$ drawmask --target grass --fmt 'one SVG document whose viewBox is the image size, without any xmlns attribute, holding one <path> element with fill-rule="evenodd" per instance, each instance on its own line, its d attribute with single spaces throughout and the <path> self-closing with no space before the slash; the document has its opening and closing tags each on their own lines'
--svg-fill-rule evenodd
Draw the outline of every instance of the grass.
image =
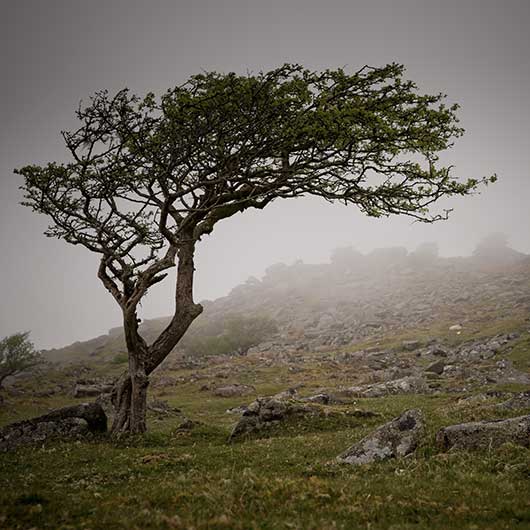
<svg viewBox="0 0 530 530">
<path fill-rule="evenodd" d="M 434 530 L 469 529 L 530 529 L 530 449 L 509 445 L 482 453 L 441 453 L 435 445 L 435 434 L 441 427 L 455 423 L 530 414 L 530 410 L 508 411 L 494 407 L 502 399 L 493 397 L 481 403 L 461 401 L 471 393 L 390 396 L 376 399 L 358 399 L 350 404 L 327 407 L 327 417 L 294 418 L 231 445 L 226 441 L 236 417 L 225 413 L 227 409 L 250 401 L 254 398 L 221 398 L 202 388 L 206 381 L 212 387 L 237 382 L 256 385 L 258 395 L 268 395 L 301 383 L 300 393 L 307 395 L 322 387 L 354 382 L 355 367 L 338 370 L 325 353 L 307 355 L 300 373 L 290 373 L 288 362 L 270 366 L 258 358 L 235 358 L 230 364 L 169 372 L 179 382 L 174 386 L 151 389 L 152 397 L 165 400 L 182 410 L 185 415 L 201 423 L 190 431 L 177 429 L 183 417 L 149 418 L 149 434 L 115 441 L 105 437 L 80 442 L 56 442 L 0 454 L 0 528 L 11 529 L 320 529 Z M 409 408 L 421 408 L 426 418 L 427 428 L 422 444 L 413 457 L 354 467 L 338 464 L 334 458 L 373 429 Z M 0 424 L 46 412 L 50 408 L 76 402 L 66 393 L 46 397 L 14 396 L 0 414 Z M 506 354 L 522 369 L 528 369 L 529 335 L 523 333 Z M 347 414 L 354 408 L 378 413 L 374 418 L 360 418 Z M 67 384 L 69 379 L 59 371 L 53 374 L 52 384 Z M 393 343 L 422 337 L 411 333 L 393 338 Z M 506 331 L 521 329 L 515 321 Z M 228 378 L 218 376 L 227 369 L 232 372 Z M 46 378 L 33 381 L 41 389 Z M 512 385 L 503 390 L 524 390 Z M 392 346 L 391 336 L 386 344 Z"/>
</svg>

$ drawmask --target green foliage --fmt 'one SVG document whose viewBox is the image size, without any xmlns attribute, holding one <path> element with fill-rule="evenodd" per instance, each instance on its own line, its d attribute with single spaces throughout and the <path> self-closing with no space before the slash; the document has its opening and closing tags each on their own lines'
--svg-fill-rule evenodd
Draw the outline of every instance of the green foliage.
<svg viewBox="0 0 530 530">
<path fill-rule="evenodd" d="M 128 362 L 128 355 L 125 353 L 117 353 L 112 359 L 112 364 L 120 365 Z"/>
<path fill-rule="evenodd" d="M 19 332 L 4 338 L 0 341 L 0 388 L 3 381 L 6 377 L 14 375 L 34 367 L 42 361 L 40 353 L 34 349 L 32 342 L 28 340 L 29 332 Z"/>
<path fill-rule="evenodd" d="M 415 83 L 404 78 L 404 66 L 393 63 L 379 68 L 365 67 L 351 74 L 342 69 L 311 71 L 296 64 L 286 64 L 268 72 L 244 75 L 209 72 L 191 77 L 185 84 L 168 90 L 160 98 L 151 93 L 141 98 L 124 89 L 112 96 L 105 91 L 97 92 L 86 107 L 80 107 L 77 113 L 81 126 L 75 131 L 62 133 L 72 161 L 65 164 L 29 165 L 15 171 L 24 177 L 25 205 L 52 218 L 47 235 L 80 244 L 103 256 L 100 278 L 113 277 L 133 287 L 132 281 L 147 265 L 158 261 L 166 245 L 176 246 L 185 239 L 199 240 L 220 221 L 248 208 L 263 208 L 275 199 L 310 195 L 357 206 L 368 216 L 407 215 L 428 222 L 447 217 L 447 212 L 432 215 L 428 209 L 442 197 L 471 194 L 482 183 L 494 182 L 496 177 L 461 181 L 451 174 L 451 167 L 440 166 L 438 152 L 447 150 L 463 132 L 457 117 L 458 105 L 446 105 L 444 94 L 421 94 Z"/>
<path fill-rule="evenodd" d="M 247 317 L 240 315 L 228 315 L 223 318 L 201 321 L 192 326 L 181 342 L 181 347 L 188 353 L 204 356 L 236 353 L 243 354 L 250 348 L 268 338 L 278 330 L 276 324 L 272 319 L 261 316 Z"/>
</svg>

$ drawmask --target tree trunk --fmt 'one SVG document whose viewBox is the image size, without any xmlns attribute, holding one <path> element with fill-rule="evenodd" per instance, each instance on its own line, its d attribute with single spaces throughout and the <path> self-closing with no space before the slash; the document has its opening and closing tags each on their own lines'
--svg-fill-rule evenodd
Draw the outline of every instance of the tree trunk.
<svg viewBox="0 0 530 530">
<path fill-rule="evenodd" d="M 135 308 L 124 308 L 124 330 L 129 359 L 129 367 L 116 384 L 112 393 L 112 400 L 115 410 L 115 416 L 111 430 L 113 435 L 118 436 L 124 433 L 138 434 L 146 431 L 147 390 L 149 383 L 149 376 L 171 352 L 187 330 L 193 321 L 202 311 L 202 305 L 194 303 L 192 294 L 194 266 L 193 258 L 194 250 L 194 241 L 188 240 L 179 247 L 178 258 L 175 314 L 169 324 L 151 346 L 148 346 L 138 332 L 138 321 Z"/>
<path fill-rule="evenodd" d="M 128 353 L 129 362 L 128 371 L 124 373 L 114 388 L 112 399 L 115 409 L 115 416 L 111 431 L 113 435 L 119 435 L 123 433 L 140 434 L 146 432 L 147 389 L 149 381 L 145 366 L 149 353 L 147 345 L 138 332 L 138 321 L 135 310 L 130 311 L 124 311 L 124 330 Z"/>
</svg>

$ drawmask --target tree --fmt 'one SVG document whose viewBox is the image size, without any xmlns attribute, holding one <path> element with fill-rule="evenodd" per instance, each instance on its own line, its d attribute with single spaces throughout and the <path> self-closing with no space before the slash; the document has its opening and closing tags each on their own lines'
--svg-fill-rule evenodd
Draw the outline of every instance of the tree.
<svg viewBox="0 0 530 530">
<path fill-rule="evenodd" d="M 40 352 L 36 351 L 33 344 L 28 340 L 29 332 L 20 332 L 4 338 L 0 341 L 0 389 L 4 380 L 9 377 L 30 369 L 42 362 Z"/>
<path fill-rule="evenodd" d="M 98 93 L 76 112 L 81 125 L 76 131 L 62 133 L 71 161 L 40 166 L 30 165 L 14 171 L 24 177 L 25 205 L 51 218 L 48 234 L 100 254 L 99 277 L 121 308 L 129 359 L 128 370 L 121 378 L 115 393 L 116 414 L 112 432 L 145 432 L 146 393 L 150 374 L 168 355 L 203 308 L 193 300 L 194 254 L 197 242 L 212 231 L 217 223 L 249 208 L 262 209 L 276 199 L 310 195 L 357 206 L 367 215 L 377 217 L 401 213 L 427 223 L 448 217 L 448 211 L 431 215 L 428 207 L 442 197 L 469 194 L 487 179 L 460 181 L 451 175 L 451 167 L 439 167 L 437 153 L 451 146 L 453 139 L 463 134 L 456 117 L 457 106 L 444 106 L 443 95 L 421 95 L 413 82 L 403 79 L 404 68 L 394 63 L 381 68 L 364 67 L 351 75 L 341 69 L 312 72 L 298 65 L 285 65 L 269 72 L 247 75 L 203 73 L 157 98 L 152 92 L 141 98 L 124 89 L 111 97 L 106 90 Z M 151 345 L 138 332 L 137 306 L 152 286 L 163 280 L 176 264 L 175 311 L 169 324 Z"/>
</svg>

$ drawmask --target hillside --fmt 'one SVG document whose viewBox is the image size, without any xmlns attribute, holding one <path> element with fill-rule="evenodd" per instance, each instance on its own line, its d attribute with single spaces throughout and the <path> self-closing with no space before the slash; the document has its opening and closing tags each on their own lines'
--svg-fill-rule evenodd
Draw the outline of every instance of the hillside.
<svg viewBox="0 0 530 530">
<path fill-rule="evenodd" d="M 278 264 L 269 267 L 261 280 L 252 277 L 245 283 L 234 288 L 228 296 L 212 301 L 203 302 L 205 311 L 194 323 L 175 352 L 195 357 L 202 354 L 244 353 L 248 351 L 316 351 L 343 347 L 366 339 L 434 328 L 441 330 L 457 324 L 469 331 L 478 331 L 484 323 L 522 318 L 530 312 L 530 257 L 505 248 L 489 254 L 463 258 L 439 258 L 427 245 L 410 254 L 403 248 L 378 249 L 365 256 L 350 249 L 336 250 L 330 264 L 310 265 L 299 262 L 292 265 Z M 106 335 L 45 352 L 48 359 L 57 362 L 78 362 L 82 360 L 110 359 L 125 352 L 122 329 L 114 328 Z M 148 342 L 154 339 L 167 323 L 168 317 L 143 321 L 139 330 Z"/>
<path fill-rule="evenodd" d="M 9 423 L 95 399 L 112 419 L 108 389 L 126 365 L 121 330 L 47 354 L 52 358 L 70 361 L 48 366 L 13 381 L 0 398 L 0 526 L 7 528 L 180 529 L 347 529 L 351 528 L 457 530 L 530 528 L 530 454 L 528 434 L 530 423 L 530 264 L 529 257 L 511 252 L 485 257 L 441 259 L 430 252 L 408 254 L 403 249 L 385 249 L 363 256 L 350 250 L 336 252 L 330 265 L 273 265 L 261 281 L 252 279 L 223 298 L 209 303 L 182 346 L 151 377 L 148 405 L 149 432 L 145 436 L 113 440 L 103 433 L 36 441 L 28 447 L 14 445 L 19 427 L 1 427 Z M 384 435 L 401 437 L 394 449 L 383 446 L 374 462 L 368 452 L 381 449 L 374 437 Z M 162 318 L 143 323 L 144 335 L 151 338 L 164 323 Z M 55 425 L 44 415 L 46 430 Z"/>
</svg>

